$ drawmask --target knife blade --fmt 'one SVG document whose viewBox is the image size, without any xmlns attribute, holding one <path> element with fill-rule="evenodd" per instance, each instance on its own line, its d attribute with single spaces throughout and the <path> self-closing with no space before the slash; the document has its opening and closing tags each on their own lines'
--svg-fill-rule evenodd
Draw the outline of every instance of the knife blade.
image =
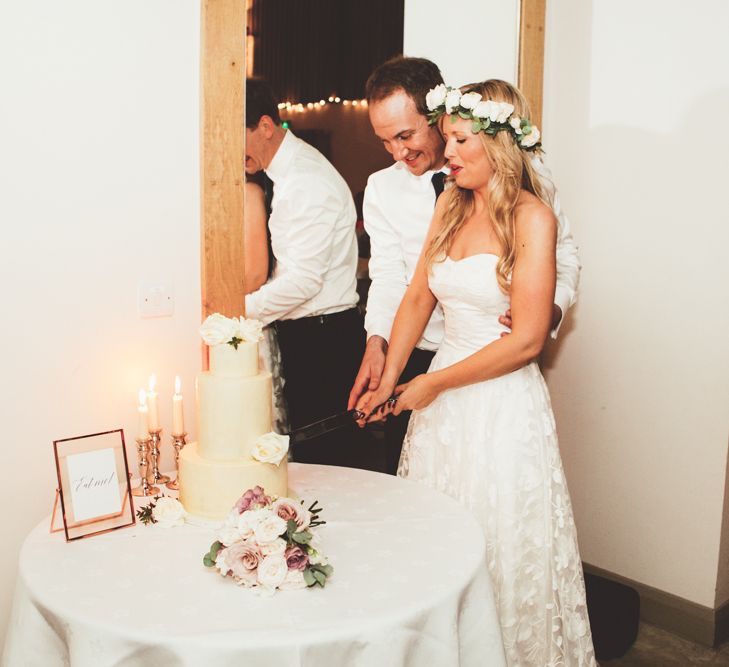
<svg viewBox="0 0 729 667">
<path fill-rule="evenodd" d="M 342 428 L 349 425 L 365 416 L 365 414 L 355 408 L 325 418 L 293 430 L 289 433 L 290 443 L 294 445 Z M 371 414 L 383 409 L 386 406 L 392 406 L 397 400 L 397 396 L 393 395 L 388 400 L 374 408 Z"/>
</svg>

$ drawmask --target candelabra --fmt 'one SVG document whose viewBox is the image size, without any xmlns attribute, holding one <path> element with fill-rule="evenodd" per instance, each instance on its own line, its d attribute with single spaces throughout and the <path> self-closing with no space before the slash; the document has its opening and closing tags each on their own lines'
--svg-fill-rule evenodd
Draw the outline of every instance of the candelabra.
<svg viewBox="0 0 729 667">
<path fill-rule="evenodd" d="M 175 456 L 176 476 L 174 480 L 167 482 L 166 487 L 173 490 L 179 490 L 179 457 L 181 449 L 183 449 L 186 443 L 185 438 L 187 434 L 183 433 L 178 435 L 172 434 L 173 446 L 175 450 Z"/>
<path fill-rule="evenodd" d="M 148 469 L 148 482 L 151 484 L 163 484 L 170 481 L 169 477 L 160 473 L 159 468 L 159 460 L 160 452 L 159 447 L 161 440 L 161 429 L 150 431 L 150 455 L 152 468 L 150 472 Z"/>
<path fill-rule="evenodd" d="M 151 438 L 137 438 L 138 459 L 140 474 L 140 484 L 131 491 L 134 497 L 145 497 L 155 495 L 159 493 L 159 488 L 153 484 L 150 484 L 148 478 L 149 462 L 148 455 Z"/>
</svg>

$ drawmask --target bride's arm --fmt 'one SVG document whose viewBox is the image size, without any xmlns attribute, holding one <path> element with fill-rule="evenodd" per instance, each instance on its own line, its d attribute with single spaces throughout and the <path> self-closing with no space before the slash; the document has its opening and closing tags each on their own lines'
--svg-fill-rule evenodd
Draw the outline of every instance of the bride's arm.
<svg viewBox="0 0 729 667">
<path fill-rule="evenodd" d="M 269 260 L 267 233 L 267 218 L 263 188 L 254 183 L 248 182 L 245 184 L 244 249 L 245 280 L 244 289 L 245 295 L 254 292 L 266 282 L 268 276 Z"/>
<path fill-rule="evenodd" d="M 357 409 L 367 414 L 376 406 L 386 401 L 391 395 L 413 349 L 421 337 L 436 305 L 437 301 L 428 284 L 428 274 L 425 264 L 425 254 L 432 238 L 441 223 L 445 198 L 439 198 L 433 218 L 427 235 L 412 279 L 398 308 L 392 328 L 385 365 L 380 383 L 377 389 L 363 394 L 357 404 Z"/>
<path fill-rule="evenodd" d="M 394 411 L 396 415 L 403 410 L 420 409 L 428 405 L 442 391 L 501 376 L 522 367 L 539 356 L 550 330 L 556 278 L 555 253 L 557 223 L 552 212 L 541 204 L 530 203 L 518 209 L 515 223 L 517 252 L 512 277 L 510 296 L 513 325 L 511 334 L 495 341 L 454 365 L 418 377 L 400 388 L 402 392 Z"/>
</svg>

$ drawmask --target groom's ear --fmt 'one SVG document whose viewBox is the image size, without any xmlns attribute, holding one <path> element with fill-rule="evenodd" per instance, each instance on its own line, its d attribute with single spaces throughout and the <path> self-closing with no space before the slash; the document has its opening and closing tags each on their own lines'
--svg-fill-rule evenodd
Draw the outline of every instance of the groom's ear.
<svg viewBox="0 0 729 667">
<path fill-rule="evenodd" d="M 263 115 L 260 119 L 257 128 L 260 131 L 263 138 L 267 140 L 272 138 L 274 133 L 277 126 L 271 117 L 267 115 Z"/>
</svg>

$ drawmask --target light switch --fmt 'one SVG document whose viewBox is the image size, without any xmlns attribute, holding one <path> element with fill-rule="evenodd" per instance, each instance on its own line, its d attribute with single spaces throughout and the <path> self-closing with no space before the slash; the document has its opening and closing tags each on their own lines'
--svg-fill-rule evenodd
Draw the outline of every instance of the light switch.
<svg viewBox="0 0 729 667">
<path fill-rule="evenodd" d="M 140 317 L 144 318 L 165 317 L 172 316 L 174 312 L 174 291 L 172 283 L 156 281 L 158 282 L 143 282 L 139 284 L 138 297 L 138 308 Z"/>
</svg>

